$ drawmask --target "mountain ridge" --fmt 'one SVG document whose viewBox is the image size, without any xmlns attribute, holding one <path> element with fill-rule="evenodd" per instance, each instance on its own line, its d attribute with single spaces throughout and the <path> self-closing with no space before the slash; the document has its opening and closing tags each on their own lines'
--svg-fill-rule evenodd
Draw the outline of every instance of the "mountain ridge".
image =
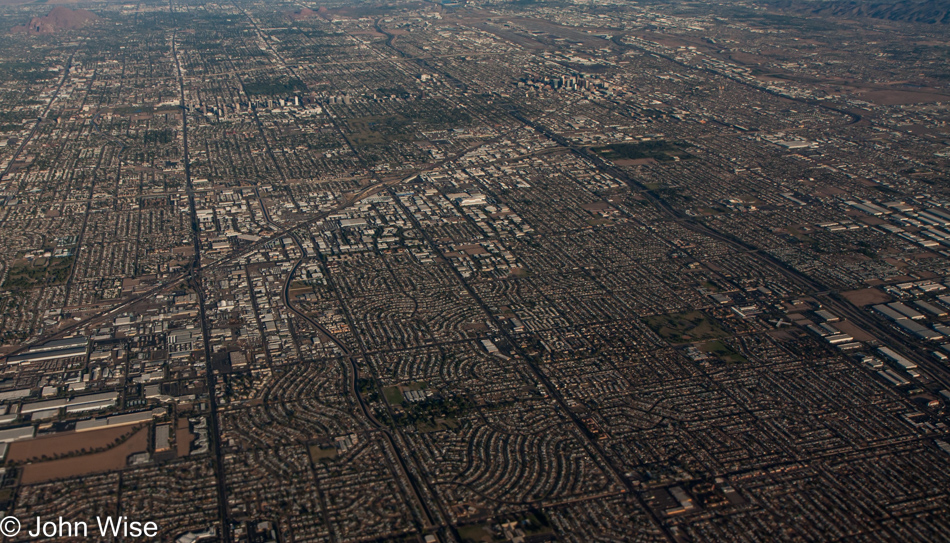
<svg viewBox="0 0 950 543">
<path fill-rule="evenodd" d="M 777 0 L 769 3 L 769 5 L 785 10 L 797 12 L 806 12 L 813 15 L 855 18 L 861 17 L 885 20 L 931 24 L 950 25 L 950 0 L 900 0 L 892 2 L 844 0 Z"/>
<path fill-rule="evenodd" d="M 25 25 L 13 27 L 11 31 L 15 33 L 23 33 L 34 35 L 49 34 L 64 30 L 75 30 L 102 19 L 88 10 L 82 9 L 73 10 L 63 6 L 59 6 L 52 9 L 46 16 L 34 17 Z"/>
</svg>

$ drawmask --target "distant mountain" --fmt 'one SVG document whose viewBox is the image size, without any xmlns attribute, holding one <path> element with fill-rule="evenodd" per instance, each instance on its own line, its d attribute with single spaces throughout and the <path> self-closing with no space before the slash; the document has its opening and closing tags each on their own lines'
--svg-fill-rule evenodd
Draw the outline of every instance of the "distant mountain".
<svg viewBox="0 0 950 543">
<path fill-rule="evenodd" d="M 33 17 L 27 25 L 14 27 L 11 32 L 21 33 L 25 33 L 33 35 L 54 33 L 60 31 L 77 29 L 100 20 L 98 16 L 91 12 L 83 9 L 72 10 L 67 7 L 56 7 L 47 15 L 43 17 Z"/>
<path fill-rule="evenodd" d="M 305 7 L 295 12 L 287 14 L 291 19 L 296 20 L 301 20 L 316 16 L 323 16 L 325 17 L 329 10 L 325 7 L 321 7 L 316 11 Z"/>
<path fill-rule="evenodd" d="M 879 19 L 930 24 L 950 24 L 950 0 L 901 0 L 890 2 L 875 1 L 837 0 L 819 0 L 815 1 L 801 0 L 778 0 L 770 3 L 777 7 L 793 11 L 806 12 L 816 15 L 843 17 L 865 17 Z"/>
</svg>

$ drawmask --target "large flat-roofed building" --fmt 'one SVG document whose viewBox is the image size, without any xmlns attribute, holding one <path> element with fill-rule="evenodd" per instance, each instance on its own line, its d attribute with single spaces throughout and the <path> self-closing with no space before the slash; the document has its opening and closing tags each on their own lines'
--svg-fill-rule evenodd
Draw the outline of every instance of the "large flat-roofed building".
<svg viewBox="0 0 950 543">
<path fill-rule="evenodd" d="M 43 352 L 84 347 L 88 344 L 88 338 L 81 336 L 76 337 L 50 341 L 41 345 L 30 348 L 28 352 Z"/>
<path fill-rule="evenodd" d="M 171 447 L 170 443 L 171 433 L 171 426 L 167 424 L 156 425 L 154 434 L 155 438 L 154 443 L 156 452 L 163 452 L 169 450 Z"/>
<path fill-rule="evenodd" d="M 21 406 L 20 413 L 23 414 L 28 414 L 56 409 L 64 407 L 67 405 L 67 399 L 63 398 L 43 401 L 24 404 Z"/>
<path fill-rule="evenodd" d="M 23 389 L 18 389 L 0 392 L 0 401 L 15 400 L 27 397 L 32 393 L 32 389 L 27 388 Z"/>
<path fill-rule="evenodd" d="M 7 443 L 20 440 L 33 438 L 35 435 L 35 427 L 31 425 L 22 427 L 0 430 L 0 443 Z"/>
<path fill-rule="evenodd" d="M 82 336 L 78 337 L 51 341 L 38 346 L 31 347 L 26 353 L 8 357 L 5 363 L 16 365 L 74 357 L 85 356 L 88 345 L 88 338 Z"/>
<path fill-rule="evenodd" d="M 115 427 L 136 424 L 149 421 L 156 417 L 162 417 L 166 412 L 164 408 L 156 408 L 149 411 L 144 411 L 111 416 L 98 419 L 94 419 L 77 422 L 75 428 L 77 432 L 99 429 L 105 427 Z"/>
<path fill-rule="evenodd" d="M 115 405 L 118 399 L 118 392 L 108 392 L 75 397 L 71 399 L 60 398 L 38 402 L 23 404 L 20 412 L 26 414 L 53 409 L 57 409 L 65 407 L 70 412 L 75 412 L 107 408 Z"/>
</svg>

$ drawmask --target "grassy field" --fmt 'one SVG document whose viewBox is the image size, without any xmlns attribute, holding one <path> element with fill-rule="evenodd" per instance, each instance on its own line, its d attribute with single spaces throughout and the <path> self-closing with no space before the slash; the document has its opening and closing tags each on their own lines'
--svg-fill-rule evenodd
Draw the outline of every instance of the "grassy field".
<svg viewBox="0 0 950 543">
<path fill-rule="evenodd" d="M 13 265 L 3 286 L 11 290 L 26 290 L 36 286 L 62 284 L 67 280 L 71 268 L 75 258 L 71 256 L 63 258 L 37 259 L 32 262 L 21 261 Z"/>
<path fill-rule="evenodd" d="M 643 321 L 664 339 L 673 343 L 682 343 L 720 338 L 727 334 L 715 320 L 700 311 L 646 317 Z"/>
<path fill-rule="evenodd" d="M 383 392 L 386 399 L 391 405 L 400 405 L 404 399 L 400 390 L 399 387 L 393 386 L 383 387 Z"/>
<path fill-rule="evenodd" d="M 337 454 L 337 449 L 335 446 L 328 444 L 314 444 L 309 447 L 309 453 L 313 462 L 316 464 L 322 461 L 329 460 L 335 458 Z"/>
<path fill-rule="evenodd" d="M 394 141 L 407 139 L 405 134 L 401 134 L 410 123 L 409 119 L 398 115 L 356 118 L 348 120 L 347 124 L 351 131 L 351 140 L 358 145 L 384 145 Z"/>
<path fill-rule="evenodd" d="M 713 340 L 705 343 L 699 347 L 699 350 L 709 354 L 712 354 L 724 362 L 736 363 L 747 362 L 746 358 L 726 345 L 720 340 Z"/>
<path fill-rule="evenodd" d="M 435 419 L 435 423 L 434 425 L 427 422 L 420 422 L 416 423 L 416 428 L 423 433 L 429 433 L 458 428 L 459 424 L 457 419 L 453 417 L 441 418 Z"/>
<path fill-rule="evenodd" d="M 459 527 L 458 532 L 463 541 L 467 543 L 478 543 L 494 541 L 494 538 L 489 527 L 484 525 L 469 525 Z"/>
<path fill-rule="evenodd" d="M 288 78 L 266 79 L 246 82 L 244 85 L 245 91 L 249 96 L 258 95 L 289 95 L 306 91 L 307 87 L 300 79 L 286 77 Z"/>
<path fill-rule="evenodd" d="M 403 385 L 383 387 L 383 393 L 387 401 L 392 405 L 400 405 L 404 400 L 402 392 L 412 390 L 424 390 L 428 387 L 428 383 L 423 381 L 418 381 Z"/>
</svg>

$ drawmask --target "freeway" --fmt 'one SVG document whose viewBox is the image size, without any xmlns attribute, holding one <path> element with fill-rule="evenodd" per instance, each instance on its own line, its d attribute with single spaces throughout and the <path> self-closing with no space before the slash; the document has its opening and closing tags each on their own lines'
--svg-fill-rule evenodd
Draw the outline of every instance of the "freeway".
<svg viewBox="0 0 950 543">
<path fill-rule="evenodd" d="M 346 194 L 340 202 L 334 207 L 291 225 L 203 265 L 203 269 L 208 270 L 230 265 L 272 242 L 291 235 L 298 230 L 307 228 L 324 220 L 331 215 L 338 213 L 390 186 L 406 183 L 424 174 L 438 169 L 485 145 L 490 145 L 510 135 L 510 131 L 505 131 L 490 139 L 478 142 L 440 160 L 422 166 L 411 174 L 396 178 L 380 180 L 361 189 L 354 193 Z M 35 339 L 22 345 L 6 356 L 12 356 L 21 353 L 31 347 L 58 338 L 85 327 L 105 321 L 124 311 L 169 289 L 192 275 L 192 270 L 188 269 L 169 276 L 157 285 L 110 308 Z"/>
<path fill-rule="evenodd" d="M 544 387 L 548 397 L 552 398 L 562 413 L 570 419 L 580 435 L 584 437 L 586 447 L 607 473 L 638 501 L 651 518 L 656 527 L 662 531 L 668 540 L 675 541 L 673 535 L 652 508 L 648 506 L 641 495 L 637 492 L 631 480 L 624 476 L 621 468 L 603 449 L 590 432 L 577 413 L 570 407 L 558 388 L 551 381 L 530 355 L 522 348 L 503 323 L 499 321 L 496 314 L 465 279 L 454 265 L 447 265 L 449 269 L 467 293 L 476 303 L 495 329 L 506 339 L 537 381 Z M 439 253 L 439 246 L 417 219 L 398 198 L 394 199 L 403 212 L 412 222 L 434 253 Z"/>
<path fill-rule="evenodd" d="M 35 345 L 44 343 L 90 325 L 96 324 L 112 318 L 117 314 L 128 309 L 169 289 L 191 276 L 192 272 L 190 269 L 169 276 L 159 284 L 109 309 L 76 322 L 25 344 L 7 355 L 11 357 Z M 299 229 L 304 228 L 323 220 L 330 215 L 342 211 L 359 201 L 376 193 L 384 187 L 396 181 L 382 181 L 365 188 L 343 200 L 340 204 L 331 209 L 272 234 L 203 266 L 205 270 L 212 269 L 231 264 L 272 242 L 286 236 Z"/>
<path fill-rule="evenodd" d="M 288 309 L 313 327 L 338 347 L 343 355 L 342 359 L 347 361 L 348 370 L 350 375 L 346 382 L 349 394 L 354 397 L 367 422 L 387 439 L 398 462 L 404 478 L 409 481 L 415 495 L 415 499 L 420 509 L 426 515 L 426 530 L 441 526 L 434 521 L 432 513 L 427 504 L 420 489 L 420 484 L 413 474 L 418 472 L 418 468 L 411 470 L 396 443 L 391 429 L 376 419 L 360 392 L 358 384 L 359 376 L 359 369 L 357 363 L 357 356 L 341 341 L 337 338 L 324 326 L 293 306 L 289 296 L 290 286 L 297 269 L 307 258 L 303 257 L 297 261 L 288 274 L 281 290 L 281 300 Z M 302 250 L 299 241 L 294 237 L 295 244 Z M 379 388 L 379 382 L 374 379 L 375 385 Z M 443 510 L 441 518 L 447 518 Z M 380 388 L 379 393 L 382 398 L 382 392 Z"/>
<path fill-rule="evenodd" d="M 201 244 L 200 231 L 189 159 L 188 126 L 188 117 L 187 108 L 181 107 L 183 157 L 187 196 L 191 221 L 194 250 L 194 259 L 188 279 L 198 298 L 199 323 L 202 331 L 203 347 L 206 361 L 210 365 L 212 351 L 210 343 L 209 328 L 203 289 L 201 283 Z M 208 392 L 209 432 L 212 456 L 212 468 L 215 474 L 221 542 L 229 543 L 232 539 L 230 518 L 228 504 L 227 484 L 224 475 L 222 447 L 220 437 L 218 413 L 215 390 L 215 376 L 213 371 L 205 371 Z M 172 52 L 175 59 L 178 87 L 181 103 L 185 104 L 185 88 L 176 34 L 172 38 Z M 172 0 L 169 0 L 169 10 L 177 16 L 172 6 Z"/>
<path fill-rule="evenodd" d="M 862 120 L 862 116 L 851 111 L 825 104 L 819 101 L 787 95 L 753 83 L 728 73 L 719 72 L 708 67 L 698 67 L 683 62 L 671 56 L 639 46 L 623 42 L 620 36 L 615 36 L 612 40 L 614 44 L 623 49 L 636 49 L 645 53 L 657 56 L 681 67 L 711 74 L 724 78 L 757 91 L 765 93 L 779 98 L 804 104 L 834 112 L 850 118 L 849 124 L 857 124 Z"/>
<path fill-rule="evenodd" d="M 621 180 L 642 194 L 658 209 L 672 220 L 693 231 L 717 240 L 758 260 L 763 266 L 768 267 L 800 286 L 834 312 L 846 317 L 866 330 L 874 333 L 877 338 L 895 347 L 900 353 L 927 370 L 945 388 L 950 389 L 950 369 L 922 354 L 920 346 L 898 332 L 881 325 L 871 316 L 814 279 L 789 266 L 768 252 L 727 233 L 721 232 L 674 208 L 654 191 L 649 189 L 623 170 L 610 163 L 587 148 L 577 146 L 564 137 L 541 124 L 526 117 L 516 110 L 510 110 L 512 115 L 562 146 L 593 163 L 600 171 Z"/>
</svg>

